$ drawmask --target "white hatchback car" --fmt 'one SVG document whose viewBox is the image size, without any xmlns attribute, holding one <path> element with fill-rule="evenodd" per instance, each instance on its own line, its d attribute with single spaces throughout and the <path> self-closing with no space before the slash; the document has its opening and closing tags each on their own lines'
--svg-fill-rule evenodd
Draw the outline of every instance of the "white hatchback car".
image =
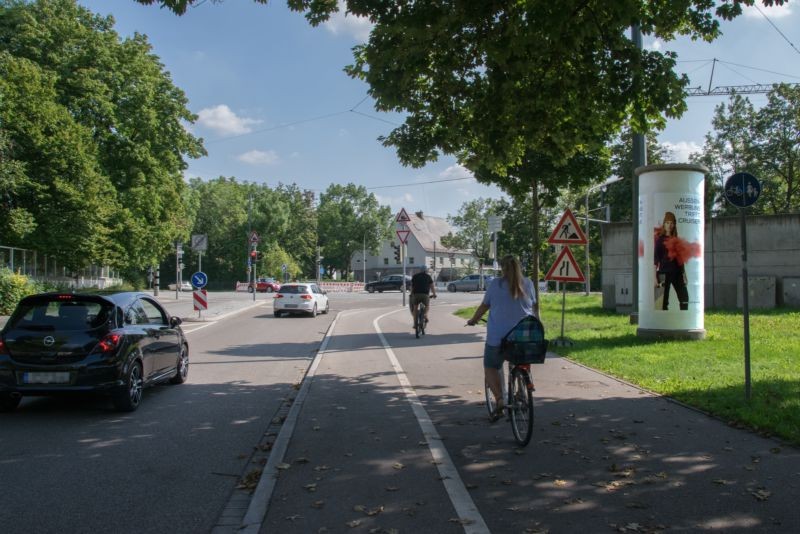
<svg viewBox="0 0 800 534">
<path fill-rule="evenodd" d="M 281 286 L 279 290 L 274 296 L 273 305 L 275 317 L 279 317 L 285 313 L 290 314 L 308 314 L 314 317 L 319 313 L 328 313 L 329 309 L 329 300 L 326 291 L 322 289 L 315 283 L 289 283 Z"/>
</svg>

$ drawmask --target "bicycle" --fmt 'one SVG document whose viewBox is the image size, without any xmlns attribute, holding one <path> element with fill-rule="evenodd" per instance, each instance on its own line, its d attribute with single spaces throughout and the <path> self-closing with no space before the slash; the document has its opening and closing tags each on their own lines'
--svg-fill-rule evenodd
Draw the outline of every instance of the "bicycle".
<svg viewBox="0 0 800 534">
<path fill-rule="evenodd" d="M 530 441 L 532 435 L 534 416 L 533 396 L 534 386 L 531 376 L 529 363 L 521 363 L 513 364 L 508 361 L 509 370 L 507 383 L 503 383 L 504 368 L 500 368 L 501 378 L 503 385 L 503 396 L 505 400 L 505 410 L 510 421 L 512 432 L 517 443 L 521 446 L 526 446 Z M 490 417 L 494 416 L 497 408 L 495 398 L 487 383 L 485 387 L 485 396 L 487 409 Z"/>
<path fill-rule="evenodd" d="M 423 302 L 417 302 L 417 308 L 415 314 L 415 335 L 418 339 L 420 336 L 425 334 L 425 313 L 426 307 Z"/>
</svg>

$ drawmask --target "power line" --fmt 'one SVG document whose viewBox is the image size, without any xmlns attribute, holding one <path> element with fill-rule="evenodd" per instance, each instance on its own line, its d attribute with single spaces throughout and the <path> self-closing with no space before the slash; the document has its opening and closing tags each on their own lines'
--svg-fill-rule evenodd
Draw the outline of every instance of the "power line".
<svg viewBox="0 0 800 534">
<path fill-rule="evenodd" d="M 753 3 L 753 6 L 769 23 L 783 38 L 791 47 L 794 50 L 800 55 L 800 51 L 795 46 L 781 31 L 766 15 L 758 6 L 757 4 Z"/>
<path fill-rule="evenodd" d="M 462 178 L 457 178 L 437 180 L 431 180 L 431 181 L 407 183 L 390 185 L 369 187 L 365 188 L 368 190 L 383 189 L 387 188 L 406 187 L 420 185 L 431 184 L 435 184 L 449 182 L 469 180 L 474 180 L 474 177 L 460 177 Z"/>
</svg>

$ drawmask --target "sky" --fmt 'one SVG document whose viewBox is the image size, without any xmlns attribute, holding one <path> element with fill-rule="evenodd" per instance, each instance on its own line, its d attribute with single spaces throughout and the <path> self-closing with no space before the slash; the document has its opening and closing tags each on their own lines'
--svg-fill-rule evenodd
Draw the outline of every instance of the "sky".
<svg viewBox="0 0 800 534">
<path fill-rule="evenodd" d="M 367 41 L 370 25 L 361 19 L 339 13 L 323 26 L 312 28 L 300 13 L 290 12 L 284 0 L 274 0 L 265 5 L 245 0 L 201 1 L 180 17 L 157 6 L 143 6 L 132 0 L 78 0 L 81 5 L 100 15 L 114 15 L 116 31 L 123 37 L 144 33 L 175 84 L 187 94 L 189 108 L 199 119 L 187 128 L 203 140 L 209 156 L 189 161 L 186 178 L 214 179 L 223 176 L 274 186 L 293 183 L 321 194 L 332 183 L 363 185 L 395 213 L 402 208 L 440 217 L 454 216 L 469 199 L 502 197 L 500 189 L 479 184 L 450 156 L 418 169 L 401 166 L 393 149 L 383 147 L 377 139 L 402 123 L 402 115 L 376 112 L 364 82 L 350 78 L 342 69 L 352 62 L 352 46 Z M 785 7 L 746 8 L 744 16 L 722 25 L 723 36 L 711 44 L 685 39 L 663 42 L 644 35 L 644 47 L 678 52 L 678 70 L 689 75 L 692 87 L 800 82 L 800 3 L 790 2 Z M 658 140 L 672 149 L 672 162 L 688 161 L 689 152 L 701 149 L 716 106 L 728 98 L 701 96 L 688 98 L 688 111 L 679 119 L 670 121 Z M 766 102 L 766 95 L 748 95 L 757 108 Z"/>
</svg>

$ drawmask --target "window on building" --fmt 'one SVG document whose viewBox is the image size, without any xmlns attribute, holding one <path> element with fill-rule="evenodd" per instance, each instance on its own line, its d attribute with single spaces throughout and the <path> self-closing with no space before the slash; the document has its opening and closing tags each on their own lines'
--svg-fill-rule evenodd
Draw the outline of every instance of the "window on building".
<svg viewBox="0 0 800 534">
<path fill-rule="evenodd" d="M 439 258 L 439 264 L 442 265 L 444 264 L 444 258 L 445 257 L 441 256 Z"/>
<path fill-rule="evenodd" d="M 463 265 L 464 265 L 465 262 L 463 257 L 461 258 L 460 259 L 460 264 Z"/>
<path fill-rule="evenodd" d="M 410 265 L 414 265 L 415 261 L 414 263 L 414 257 L 409 257 L 409 263 Z"/>
<path fill-rule="evenodd" d="M 388 265 L 389 261 L 388 263 L 388 258 L 384 258 L 383 260 L 383 264 L 386 265 Z"/>
</svg>

